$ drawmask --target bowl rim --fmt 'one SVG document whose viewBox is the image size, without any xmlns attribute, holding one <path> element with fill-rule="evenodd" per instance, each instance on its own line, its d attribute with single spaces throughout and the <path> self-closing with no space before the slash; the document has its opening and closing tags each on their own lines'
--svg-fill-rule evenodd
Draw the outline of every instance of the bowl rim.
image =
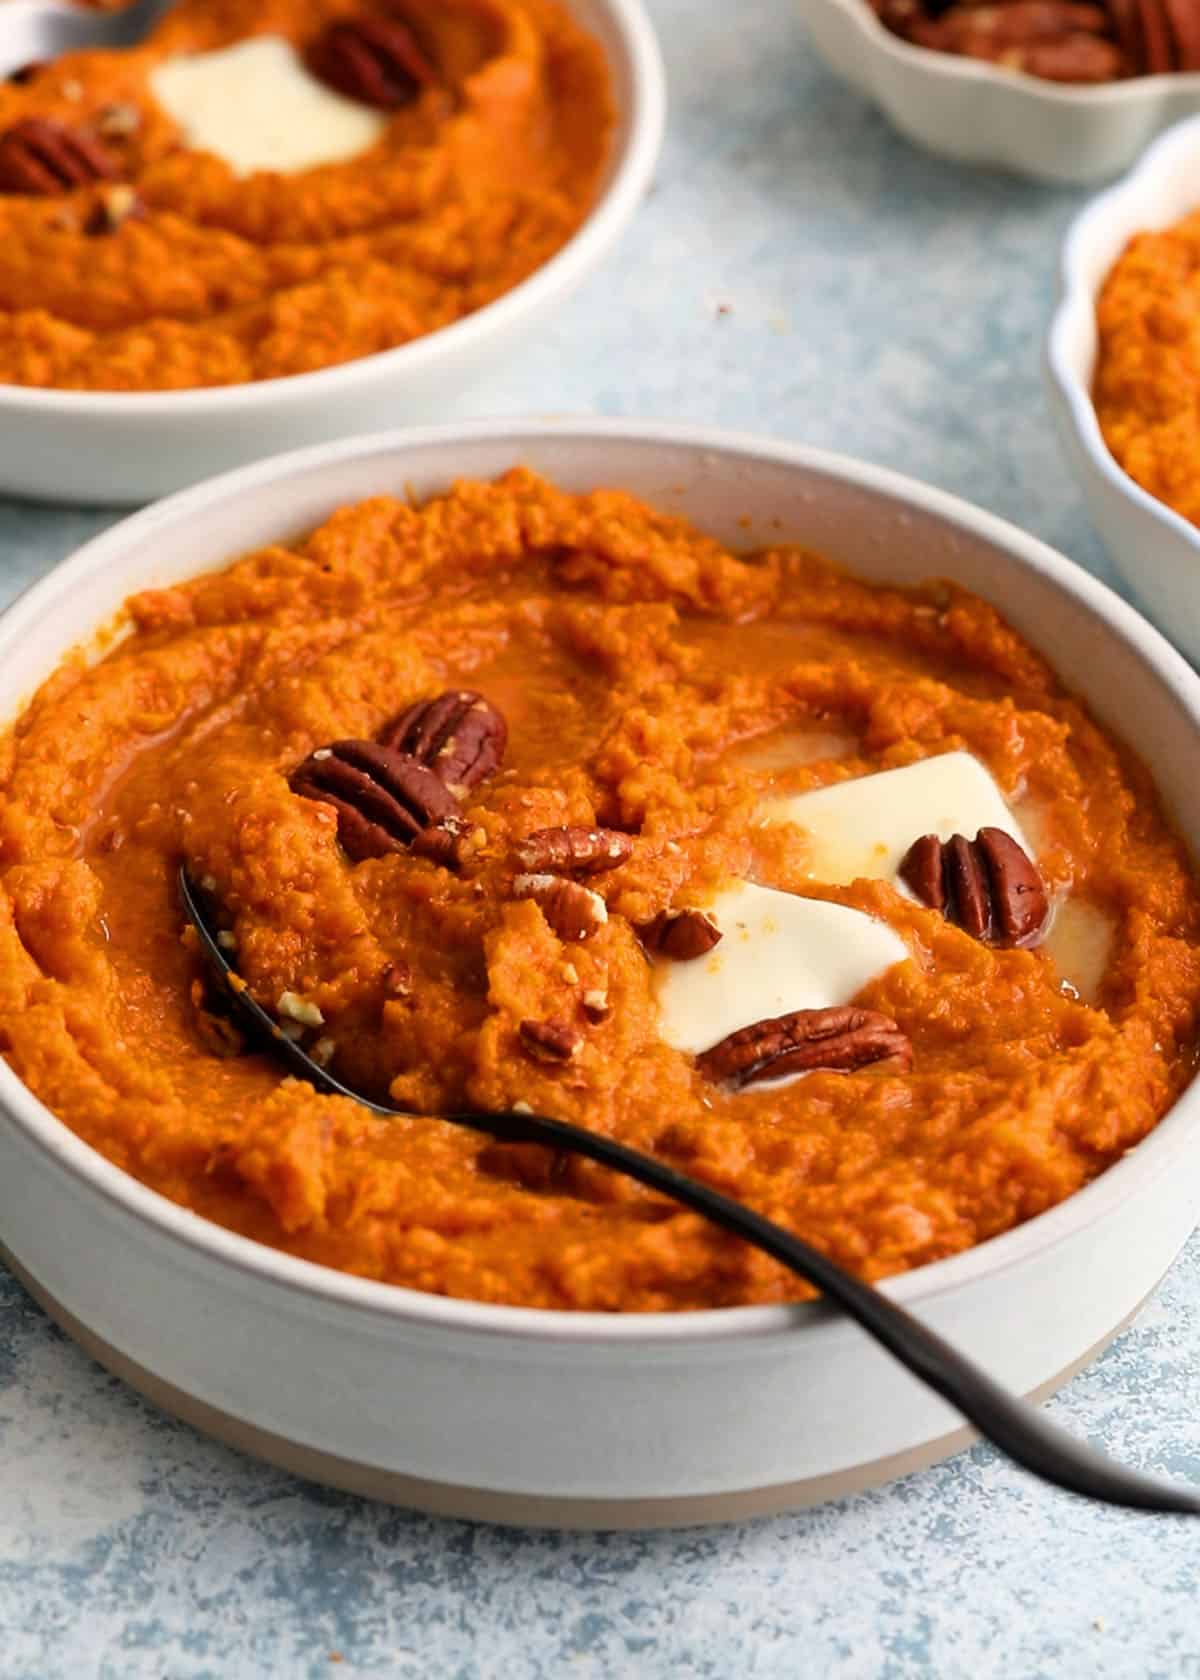
<svg viewBox="0 0 1200 1680">
<path fill-rule="evenodd" d="M 1138 196 L 1179 154 L 1194 150 L 1200 164 L 1200 118 L 1198 114 L 1175 123 L 1158 137 L 1122 178 L 1091 199 L 1073 219 L 1063 240 L 1058 271 L 1058 299 L 1045 337 L 1044 363 L 1047 377 L 1089 461 L 1109 486 L 1155 523 L 1200 552 L 1200 529 L 1133 480 L 1113 456 L 1102 432 L 1091 391 L 1074 366 L 1068 342 L 1079 314 L 1086 313 L 1094 323 L 1099 290 L 1107 275 L 1094 287 L 1086 277 L 1087 253 L 1090 243 L 1112 215 Z M 1200 191 L 1197 187 L 1195 208 L 1200 209 Z"/>
<path fill-rule="evenodd" d="M 1012 93 L 1063 108 L 1082 106 L 1119 107 L 1137 103 L 1146 96 L 1172 90 L 1200 94 L 1200 72 L 1164 72 L 1140 75 L 1102 84 L 1073 85 L 1054 82 L 1019 71 L 909 43 L 886 28 L 866 0 L 823 0 L 824 4 L 836 8 L 857 24 L 861 32 L 880 52 L 906 66 L 920 68 L 932 75 L 969 83 L 1007 89 Z M 819 0 L 800 0 L 802 9 Z"/>
<path fill-rule="evenodd" d="M 619 65 L 613 51 L 605 49 L 610 71 L 619 67 L 628 81 L 628 100 L 617 116 L 606 182 L 581 225 L 549 259 L 509 291 L 458 320 L 396 347 L 310 371 L 235 384 L 146 392 L 74 390 L 0 383 L 0 412 L 107 422 L 146 418 L 157 422 L 203 416 L 229 408 L 230 418 L 252 417 L 259 409 L 342 395 L 378 378 L 419 374 L 440 360 L 470 355 L 493 338 L 515 329 L 573 287 L 600 261 L 635 211 L 652 180 L 663 141 L 667 107 L 666 77 L 660 46 L 642 0 L 589 0 L 611 22 Z"/>
<path fill-rule="evenodd" d="M 496 419 L 383 432 L 285 453 L 212 478 L 126 517 L 92 539 L 28 588 L 0 616 L 0 658 L 50 612 L 61 595 L 86 587 L 89 577 L 118 565 L 129 543 L 200 518 L 214 507 L 253 495 L 263 487 L 371 455 L 397 464 L 410 451 L 477 442 L 511 444 L 515 462 L 530 443 L 572 441 L 582 448 L 616 440 L 649 448 L 686 449 L 729 466 L 746 459 L 821 473 L 862 489 L 899 499 L 958 530 L 1001 547 L 1020 566 L 1080 604 L 1155 674 L 1200 735 L 1200 677 L 1156 629 L 1108 586 L 1041 541 L 965 500 L 884 467 L 833 452 L 716 427 L 666 422 L 585 419 L 560 421 Z M 243 1237 L 175 1203 L 118 1168 L 69 1129 L 0 1061 L 0 1117 L 73 1180 L 143 1228 L 255 1281 L 319 1300 L 331 1310 L 351 1309 L 386 1326 L 416 1326 L 560 1346 L 597 1343 L 690 1348 L 733 1340 L 772 1338 L 829 1316 L 823 1304 L 758 1305 L 626 1315 L 492 1304 L 434 1295 L 341 1272 Z M 1199 1079 L 1188 1086 L 1147 1137 L 1123 1159 L 1059 1205 L 969 1250 L 885 1281 L 886 1292 L 907 1304 L 924 1302 L 1018 1266 L 1082 1231 L 1159 1176 L 1188 1145 L 1190 1128 L 1200 1109 Z"/>
</svg>

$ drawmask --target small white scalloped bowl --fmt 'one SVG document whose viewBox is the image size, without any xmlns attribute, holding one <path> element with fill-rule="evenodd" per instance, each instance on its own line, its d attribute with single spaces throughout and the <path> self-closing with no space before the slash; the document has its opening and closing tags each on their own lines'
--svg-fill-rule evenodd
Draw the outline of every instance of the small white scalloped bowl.
<svg viewBox="0 0 1200 1680">
<path fill-rule="evenodd" d="M 641 0 L 564 0 L 576 21 L 600 42 L 608 60 L 617 116 L 607 168 L 595 206 L 576 234 L 528 279 L 486 306 L 446 327 L 396 348 L 313 372 L 245 384 L 176 391 L 128 393 L 56 390 L 0 384 L 0 492 L 52 502 L 116 505 L 143 502 L 266 455 L 389 426 L 444 420 L 476 404 L 488 375 L 511 356 L 601 263 L 627 226 L 648 189 L 660 151 L 666 112 L 665 77 L 656 37 Z"/>
<path fill-rule="evenodd" d="M 1115 567 L 1149 615 L 1195 661 L 1200 663 L 1200 530 L 1136 483 L 1116 462 L 1103 437 L 1091 395 L 1098 345 L 1096 306 L 1102 284 L 1130 238 L 1140 231 L 1161 229 L 1200 206 L 1200 120 L 1199 116 L 1176 126 L 1156 143 L 1125 179 L 1093 201 L 1075 220 L 1065 240 L 1060 267 L 1060 299 L 1048 333 L 1045 360 L 1046 386 L 1059 435 L 1093 522 L 1102 537 Z"/>
<path fill-rule="evenodd" d="M 884 28 L 865 0 L 799 0 L 799 7 L 820 57 L 842 78 L 877 104 L 905 136 L 932 152 L 959 162 L 1002 168 L 1043 181 L 1081 183 L 1103 180 L 1128 167 L 1147 143 L 1168 124 L 1200 110 L 1200 73 L 1145 76 L 1100 86 L 1070 87 L 972 60 L 911 45 Z"/>
</svg>

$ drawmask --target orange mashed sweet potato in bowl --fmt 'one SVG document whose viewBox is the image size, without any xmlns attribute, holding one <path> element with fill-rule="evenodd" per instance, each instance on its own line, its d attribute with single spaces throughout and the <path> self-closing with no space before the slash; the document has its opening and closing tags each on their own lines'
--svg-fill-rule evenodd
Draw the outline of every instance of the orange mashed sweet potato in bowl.
<svg viewBox="0 0 1200 1680">
<path fill-rule="evenodd" d="M 295 376 L 401 346 L 482 308 L 543 266 L 577 231 L 594 205 L 613 130 L 613 104 L 604 52 L 555 0 L 179 0 L 144 44 L 130 50 L 74 52 L 0 86 L 0 381 L 19 386 L 111 392 L 184 390 Z"/>
<path fill-rule="evenodd" d="M 1147 1135 L 1193 1075 L 1200 987 L 1200 892 L 1144 769 L 991 607 L 951 583 L 892 589 L 859 581 L 818 555 L 786 544 L 737 555 L 689 525 L 614 489 L 575 495 L 519 469 L 492 483 L 467 481 L 421 504 L 385 496 L 343 508 L 306 537 L 271 545 L 191 582 L 134 595 L 110 652 L 68 660 L 31 700 L 0 746 L 0 1033 L 7 1061 L 37 1096 L 107 1159 L 181 1205 L 264 1244 L 365 1277 L 478 1301 L 635 1312 L 782 1301 L 804 1293 L 791 1273 L 660 1197 L 583 1161 L 495 1143 L 438 1115 L 521 1105 L 621 1138 L 742 1199 L 873 1280 L 963 1251 L 1069 1198 Z M 392 1120 L 288 1077 L 216 996 L 175 891 L 181 862 L 206 895 L 241 979 L 281 1026 L 350 1086 L 410 1111 Z"/>
<path fill-rule="evenodd" d="M 1093 396 L 1103 436 L 1118 464 L 1143 488 L 1194 524 L 1200 524 L 1200 211 L 1196 211 L 1164 229 L 1136 234 L 1116 261 L 1101 290 L 1097 306 L 1099 342 Z"/>
</svg>

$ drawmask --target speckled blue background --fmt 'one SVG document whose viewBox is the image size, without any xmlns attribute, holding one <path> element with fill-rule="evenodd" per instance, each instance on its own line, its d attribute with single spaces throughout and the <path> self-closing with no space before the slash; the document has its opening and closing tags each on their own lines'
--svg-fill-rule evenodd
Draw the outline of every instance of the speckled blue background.
<svg viewBox="0 0 1200 1680">
<path fill-rule="evenodd" d="M 465 1680 L 684 1676 L 751 1677 L 1130 1677 L 1200 1676 L 1198 1528 L 1094 1509 L 1039 1487 L 984 1448 L 876 1493 L 780 1521 L 662 1536 L 554 1536 L 427 1520 L 325 1492 L 246 1461 L 156 1414 L 64 1340 L 12 1281 L 0 1275 L 0 1678 L 14 1680 L 380 1675 Z M 1057 244 L 1079 196 L 961 170 L 919 155 L 817 66 L 785 0 L 649 0 L 667 55 L 674 111 L 657 187 L 623 247 L 548 334 L 489 394 L 489 412 L 584 411 L 722 422 L 837 448 L 914 473 L 1012 519 L 1108 577 L 1052 438 L 1039 389 L 1039 342 L 1050 306 Z M 1129 1462 L 1199 1477 L 1200 1243 L 1195 1241 L 1136 1324 L 1053 1404 L 1059 1418 Z M 0 593 L 11 594 L 108 521 L 109 515 L 0 505 Z"/>
</svg>

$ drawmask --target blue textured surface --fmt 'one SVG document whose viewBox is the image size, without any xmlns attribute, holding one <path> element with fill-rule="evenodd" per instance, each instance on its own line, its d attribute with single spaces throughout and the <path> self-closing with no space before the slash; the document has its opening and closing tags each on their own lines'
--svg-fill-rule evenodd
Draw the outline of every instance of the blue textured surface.
<svg viewBox="0 0 1200 1680">
<path fill-rule="evenodd" d="M 560 1537 L 425 1520 L 327 1493 L 246 1461 L 157 1415 L 60 1337 L 12 1281 L 0 1276 L 0 1675 L 7 1679 L 383 1674 L 405 1677 L 709 1676 L 987 1676 L 1200 1677 L 1196 1528 L 1089 1508 L 1036 1486 L 983 1448 L 877 1493 L 785 1520 L 677 1535 Z M 955 169 L 916 153 L 814 64 L 791 9 L 780 0 L 651 0 L 672 76 L 673 122 L 657 188 L 626 243 L 536 350 L 492 388 L 489 412 L 584 411 L 715 421 L 774 432 L 885 462 L 971 497 L 1109 576 L 1051 437 L 1039 389 L 1040 338 L 1050 305 L 1057 244 L 1078 196 Z M 1053 1405 L 1060 1418 L 1131 1463 L 1200 1476 L 1193 1375 L 1200 1355 L 1200 1244 L 1195 1242 L 1133 1328 Z M 6 596 L 45 569 L 110 516 L 0 505 L 0 582 Z"/>
</svg>

